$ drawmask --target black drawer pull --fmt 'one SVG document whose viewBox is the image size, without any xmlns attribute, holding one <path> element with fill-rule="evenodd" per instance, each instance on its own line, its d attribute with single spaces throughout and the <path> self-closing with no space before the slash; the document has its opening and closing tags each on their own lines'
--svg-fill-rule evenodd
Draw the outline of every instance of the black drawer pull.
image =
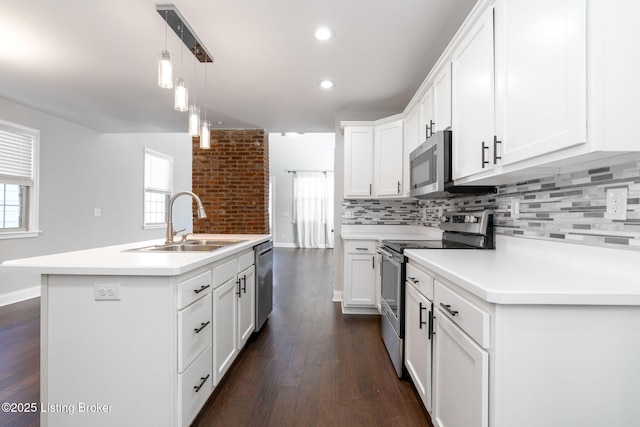
<svg viewBox="0 0 640 427">
<path fill-rule="evenodd" d="M 242 291 L 246 294 L 246 280 L 247 278 L 245 274 L 242 278 L 243 283 L 242 287 Z"/>
<path fill-rule="evenodd" d="M 205 322 L 207 323 L 201 323 L 201 327 L 199 328 L 195 328 L 194 330 L 196 334 L 201 332 L 210 322 L 210 321 Z"/>
<path fill-rule="evenodd" d="M 458 311 L 452 310 L 451 309 L 449 304 L 446 305 L 442 303 L 440 303 L 440 306 L 446 310 L 450 315 L 454 316 L 458 314 Z"/>
<path fill-rule="evenodd" d="M 489 150 L 489 147 L 485 145 L 485 143 L 486 142 L 482 141 L 482 168 L 484 169 L 486 164 L 487 164 L 491 163 L 487 160 L 485 160 L 485 150 Z"/>
<path fill-rule="evenodd" d="M 237 278 L 239 279 L 236 281 L 237 286 L 238 284 L 236 295 L 238 295 L 240 299 L 241 297 L 241 278 Z"/>
<path fill-rule="evenodd" d="M 198 386 L 194 386 L 195 391 L 196 393 L 200 391 L 200 390 L 204 385 L 210 376 L 209 374 L 205 376 L 207 377 L 201 377 L 201 382 Z"/>
<path fill-rule="evenodd" d="M 427 325 L 427 322 L 423 321 L 422 315 L 422 311 L 427 309 L 427 307 L 423 307 L 422 302 L 420 302 L 419 305 L 419 330 L 420 328 L 421 330 L 423 325 Z"/>
<path fill-rule="evenodd" d="M 193 291 L 197 294 L 198 294 L 206 289 L 210 287 L 210 285 L 204 285 L 199 288 L 201 289 L 197 289 Z"/>
<path fill-rule="evenodd" d="M 414 277 L 408 277 L 408 279 L 410 279 L 413 283 L 417 284 L 420 282 Z"/>
<path fill-rule="evenodd" d="M 370 249 L 366 248 L 356 247 L 355 249 L 358 250 L 367 251 Z"/>
</svg>

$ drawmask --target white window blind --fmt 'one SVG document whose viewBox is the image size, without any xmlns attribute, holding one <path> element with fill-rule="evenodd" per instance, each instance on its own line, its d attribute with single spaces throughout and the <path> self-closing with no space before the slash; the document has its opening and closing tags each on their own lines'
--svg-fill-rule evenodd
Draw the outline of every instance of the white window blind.
<svg viewBox="0 0 640 427">
<path fill-rule="evenodd" d="M 24 131 L 1 124 L 0 125 L 0 181 L 5 183 L 23 185 L 29 186 L 33 185 L 34 171 L 34 141 L 36 136 L 33 132 L 25 130 Z"/>
<path fill-rule="evenodd" d="M 171 179 L 173 158 L 148 150 L 145 151 L 145 186 L 147 190 L 166 191 L 170 191 L 171 187 Z"/>
</svg>

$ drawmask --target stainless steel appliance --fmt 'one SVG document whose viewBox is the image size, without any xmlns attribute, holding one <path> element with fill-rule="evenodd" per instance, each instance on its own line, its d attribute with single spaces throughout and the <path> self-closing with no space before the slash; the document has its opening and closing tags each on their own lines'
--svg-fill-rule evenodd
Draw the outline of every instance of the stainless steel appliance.
<svg viewBox="0 0 640 427">
<path fill-rule="evenodd" d="M 256 314 L 255 331 L 259 331 L 262 327 L 271 313 L 273 305 L 273 246 L 271 240 L 254 247 L 255 253 L 256 283 Z"/>
<path fill-rule="evenodd" d="M 410 196 L 421 198 L 439 198 L 446 197 L 452 194 L 482 194 L 495 193 L 496 188 L 491 186 L 455 186 L 452 177 L 452 134 L 450 130 L 434 132 L 427 140 L 410 153 Z"/>
<path fill-rule="evenodd" d="M 493 249 L 495 244 L 493 221 L 493 212 L 489 210 L 476 211 L 456 212 L 445 213 L 441 220 L 440 227 L 443 231 L 442 240 L 383 240 L 381 244 L 377 249 L 381 256 L 380 266 L 381 276 L 381 331 L 382 337 L 398 377 L 402 377 L 404 369 L 404 302 L 406 273 L 406 258 L 403 252 L 407 249 Z"/>
</svg>

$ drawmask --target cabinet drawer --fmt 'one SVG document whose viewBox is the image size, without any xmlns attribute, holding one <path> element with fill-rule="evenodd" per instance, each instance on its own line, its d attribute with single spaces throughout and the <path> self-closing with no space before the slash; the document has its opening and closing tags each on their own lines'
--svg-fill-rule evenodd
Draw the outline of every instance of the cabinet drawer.
<svg viewBox="0 0 640 427">
<path fill-rule="evenodd" d="M 490 313 L 477 306 L 458 293 L 436 281 L 435 282 L 434 290 L 435 298 L 435 306 L 439 311 L 457 325 L 480 345 L 485 348 L 490 348 Z"/>
<path fill-rule="evenodd" d="M 434 300 L 434 279 L 430 276 L 424 272 L 413 265 L 409 263 L 406 267 L 406 280 L 412 284 L 417 290 L 430 300 Z"/>
<path fill-rule="evenodd" d="M 253 265 L 254 265 L 255 259 L 255 255 L 253 250 L 242 255 L 238 258 L 237 271 L 238 272 L 242 271 L 248 268 Z"/>
<path fill-rule="evenodd" d="M 346 243 L 346 253 L 374 254 L 376 247 L 377 243 L 376 241 L 354 240 L 347 240 Z"/>
<path fill-rule="evenodd" d="M 179 283 L 178 286 L 178 309 L 181 309 L 187 306 L 196 300 L 206 295 L 211 293 L 212 289 L 211 282 L 212 284 L 211 274 L 210 270 Z"/>
<path fill-rule="evenodd" d="M 214 288 L 218 287 L 225 283 L 237 275 L 238 270 L 237 269 L 237 257 L 218 266 L 214 270 Z"/>
<path fill-rule="evenodd" d="M 204 297 L 185 309 L 178 312 L 178 371 L 183 372 L 212 341 L 212 299 L 211 292 Z"/>
<path fill-rule="evenodd" d="M 181 427 L 188 427 L 191 423 L 210 395 L 213 389 L 212 360 L 212 347 L 210 345 L 183 374 L 178 374 L 178 400 L 179 404 L 178 413 L 178 418 L 181 422 Z"/>
</svg>

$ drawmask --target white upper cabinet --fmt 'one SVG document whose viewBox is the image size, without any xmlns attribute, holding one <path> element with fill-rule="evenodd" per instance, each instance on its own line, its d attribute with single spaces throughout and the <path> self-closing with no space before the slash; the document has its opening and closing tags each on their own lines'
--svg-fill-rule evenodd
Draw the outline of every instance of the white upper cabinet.
<svg viewBox="0 0 640 427">
<path fill-rule="evenodd" d="M 586 142 L 586 0 L 544 0 L 533 2 L 529 0 L 497 0 L 495 6 L 496 115 L 497 138 L 501 143 L 498 149 L 501 157 L 500 165 L 507 165 L 539 156 Z"/>
<path fill-rule="evenodd" d="M 420 106 L 420 143 L 424 142 L 435 131 L 434 124 L 435 120 L 434 111 L 434 93 L 433 86 L 432 84 L 421 99 L 419 104 Z"/>
<path fill-rule="evenodd" d="M 451 127 L 452 113 L 451 109 L 452 105 L 451 100 L 452 96 L 451 79 L 451 62 L 446 62 L 442 68 L 436 75 L 433 83 L 434 105 L 434 113 L 433 113 L 435 125 L 434 126 L 433 132 L 444 130 Z"/>
<path fill-rule="evenodd" d="M 344 129 L 345 171 L 344 169 L 345 198 L 404 197 L 403 176 L 403 163 L 405 159 L 403 127 L 403 119 L 379 124 L 374 122 L 350 122 Z M 361 123 L 363 126 L 352 126 L 352 124 Z"/>
<path fill-rule="evenodd" d="M 344 157 L 345 161 L 344 176 L 344 197 L 373 197 L 373 128 L 368 126 L 364 127 L 345 127 L 344 134 Z"/>
<path fill-rule="evenodd" d="M 399 120 L 387 124 L 381 125 L 375 127 L 374 147 L 374 186 L 376 196 L 402 196 L 403 190 L 403 121 Z"/>
<path fill-rule="evenodd" d="M 453 156 L 452 174 L 454 179 L 462 178 L 491 169 L 493 165 L 494 113 L 494 72 L 493 49 L 493 10 L 489 7 L 462 40 L 452 57 L 452 88 L 453 98 L 452 121 Z"/>
</svg>

